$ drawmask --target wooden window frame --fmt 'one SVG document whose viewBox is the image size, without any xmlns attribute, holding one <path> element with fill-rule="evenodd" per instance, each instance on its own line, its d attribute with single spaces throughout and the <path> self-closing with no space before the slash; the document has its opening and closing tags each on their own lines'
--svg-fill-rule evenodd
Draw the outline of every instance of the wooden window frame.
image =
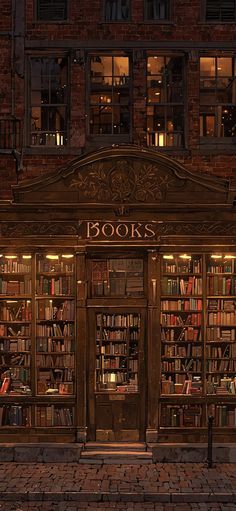
<svg viewBox="0 0 236 511">
<path fill-rule="evenodd" d="M 236 21 L 236 1 L 234 0 L 234 16 L 232 19 L 228 20 L 222 20 L 221 13 L 221 12 L 218 13 L 220 14 L 218 19 L 207 19 L 207 4 L 208 0 L 202 0 L 202 14 L 203 12 L 202 20 L 203 22 L 211 24 L 222 24 L 235 23 Z M 214 0 L 214 4 L 218 1 L 219 5 L 219 10 L 220 12 L 222 7 L 220 4 L 224 3 L 223 2 L 223 0 L 218 0 Z"/>
<path fill-rule="evenodd" d="M 147 4 L 148 0 L 144 0 L 144 7 L 143 5 L 144 13 L 144 21 L 147 23 L 156 23 L 158 24 L 169 23 L 171 22 L 172 12 L 172 4 L 171 0 L 164 0 L 166 1 L 168 14 L 166 18 L 149 18 L 147 14 L 147 8 L 148 8 Z"/>
<path fill-rule="evenodd" d="M 104 22 L 109 23 L 126 23 L 131 21 L 131 0 L 126 0 L 129 12 L 127 18 L 123 19 L 122 18 L 112 19 L 106 19 L 106 5 L 109 0 L 104 0 L 103 1 L 103 18 Z M 116 3 L 122 0 L 113 0 L 113 2 Z M 112 0 L 110 0 L 111 2 Z"/>
<path fill-rule="evenodd" d="M 35 0 L 35 21 L 36 23 L 57 24 L 63 24 L 68 23 L 69 13 L 70 4 L 70 0 L 64 0 L 66 12 L 66 17 L 64 18 L 58 19 L 54 19 L 46 18 L 44 19 L 39 17 L 39 4 L 41 0 Z M 59 0 L 55 0 L 59 2 L 61 1 Z"/>
</svg>

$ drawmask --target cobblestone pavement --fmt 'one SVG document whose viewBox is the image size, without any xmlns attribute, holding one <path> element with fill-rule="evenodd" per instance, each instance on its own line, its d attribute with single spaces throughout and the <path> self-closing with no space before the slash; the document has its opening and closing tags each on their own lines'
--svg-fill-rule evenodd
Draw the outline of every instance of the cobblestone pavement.
<svg viewBox="0 0 236 511">
<path fill-rule="evenodd" d="M 0 511 L 110 511 L 206 511 L 236 511 L 236 464 L 215 464 L 213 468 L 209 469 L 203 464 L 178 463 L 150 464 L 144 465 L 88 464 L 64 463 L 19 463 L 9 462 L 0 464 Z"/>
</svg>

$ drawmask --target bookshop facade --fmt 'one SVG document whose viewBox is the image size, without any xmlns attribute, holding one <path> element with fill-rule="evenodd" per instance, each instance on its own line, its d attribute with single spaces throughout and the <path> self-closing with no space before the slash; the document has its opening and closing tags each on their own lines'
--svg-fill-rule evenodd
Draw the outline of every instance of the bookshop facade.
<svg viewBox="0 0 236 511">
<path fill-rule="evenodd" d="M 41 441 L 70 442 L 103 441 L 145 441 L 153 443 L 161 441 L 204 441 L 207 437 L 207 417 L 213 414 L 216 437 L 222 441 L 236 441 L 236 229 L 235 192 L 227 181 L 216 177 L 191 173 L 174 161 L 152 150 L 131 146 L 105 148 L 82 157 L 53 175 L 21 183 L 13 187 L 13 202 L 1 204 L 0 259 L 0 376 L 0 426 L 3 441 Z"/>
</svg>

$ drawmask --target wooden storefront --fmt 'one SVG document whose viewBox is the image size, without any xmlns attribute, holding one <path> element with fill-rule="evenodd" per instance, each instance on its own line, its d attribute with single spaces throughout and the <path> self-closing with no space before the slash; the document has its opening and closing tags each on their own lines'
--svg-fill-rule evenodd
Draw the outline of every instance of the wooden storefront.
<svg viewBox="0 0 236 511">
<path fill-rule="evenodd" d="M 132 146 L 122 146 L 102 149 L 82 157 L 55 174 L 25 182 L 13 187 L 13 201 L 1 203 L 0 312 L 1 387 L 0 392 L 0 413 L 2 438 L 9 441 L 53 441 L 57 442 L 114 441 L 201 441 L 206 439 L 208 414 L 215 415 L 216 436 L 223 441 L 235 440 L 236 416 L 236 235 L 235 191 L 230 189 L 230 182 L 211 176 L 191 173 L 173 160 L 154 151 Z"/>
</svg>

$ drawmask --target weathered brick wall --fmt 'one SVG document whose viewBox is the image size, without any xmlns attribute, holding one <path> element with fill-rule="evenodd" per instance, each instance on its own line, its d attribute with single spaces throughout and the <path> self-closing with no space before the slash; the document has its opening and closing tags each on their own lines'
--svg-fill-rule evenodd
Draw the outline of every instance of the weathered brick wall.
<svg viewBox="0 0 236 511">
<path fill-rule="evenodd" d="M 166 48 L 172 42 L 175 49 L 183 49 L 184 43 L 189 42 L 189 50 L 194 42 L 204 43 L 206 49 L 208 42 L 216 41 L 221 52 L 221 44 L 234 41 L 236 34 L 236 24 L 207 24 L 202 22 L 201 0 L 176 0 L 173 4 L 171 23 L 143 23 L 143 2 L 139 0 L 132 0 L 132 20 L 128 23 L 103 23 L 102 0 L 95 0 L 91 3 L 86 0 L 70 0 L 70 21 L 64 24 L 35 23 L 34 0 L 26 0 L 26 42 L 39 41 L 26 53 L 40 54 L 40 45 L 49 40 L 53 54 L 57 55 L 57 41 L 63 50 L 63 41 L 67 42 L 66 50 L 71 56 L 70 74 L 71 78 L 70 143 L 75 152 L 87 150 L 86 139 L 87 114 L 86 109 L 86 79 L 87 69 L 86 65 L 75 63 L 73 57 L 74 41 L 82 41 L 85 48 L 99 50 L 99 41 L 108 41 L 110 50 L 115 47 L 123 50 L 126 41 L 133 42 L 132 90 L 133 104 L 133 122 L 132 143 L 145 146 L 146 142 L 145 130 L 146 126 L 145 112 L 146 108 L 146 54 L 135 47 L 136 42 L 145 41 L 144 47 L 149 50 L 151 46 L 166 43 Z M 193 172 L 204 172 L 230 178 L 236 187 L 236 152 L 233 147 L 231 154 L 214 154 L 202 155 L 199 146 L 199 76 L 198 53 L 194 51 L 189 52 L 186 46 L 185 51 L 187 83 L 187 150 L 182 154 L 178 152 L 168 153 Z M 12 50 L 11 39 L 12 21 L 11 0 L 1 0 L 0 33 L 0 116 L 14 115 L 22 120 L 22 133 L 24 138 L 25 99 L 27 95 L 27 73 L 20 76 L 12 70 Z M 43 147 L 36 155 L 24 150 L 23 161 L 23 168 L 18 178 L 24 180 L 56 171 L 75 158 L 75 154 L 47 155 Z M 0 154 L 1 183 L 0 198 L 12 198 L 10 185 L 16 182 L 15 163 L 13 155 Z"/>
</svg>

